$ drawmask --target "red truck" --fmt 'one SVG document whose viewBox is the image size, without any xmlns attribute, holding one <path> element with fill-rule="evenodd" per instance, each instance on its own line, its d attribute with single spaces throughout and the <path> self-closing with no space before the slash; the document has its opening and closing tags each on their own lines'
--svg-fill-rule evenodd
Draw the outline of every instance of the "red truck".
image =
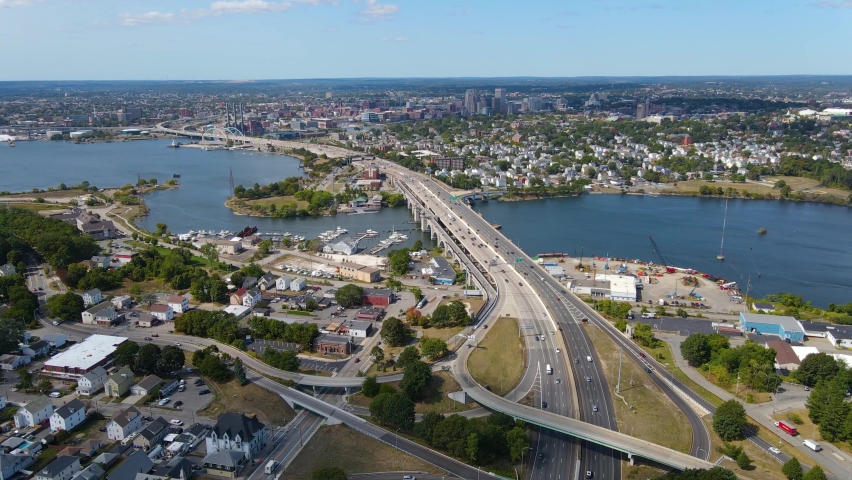
<svg viewBox="0 0 852 480">
<path fill-rule="evenodd" d="M 783 422 L 778 421 L 780 422 L 775 422 L 775 425 L 790 435 L 793 436 L 797 435 L 797 429 L 788 425 Z"/>
</svg>

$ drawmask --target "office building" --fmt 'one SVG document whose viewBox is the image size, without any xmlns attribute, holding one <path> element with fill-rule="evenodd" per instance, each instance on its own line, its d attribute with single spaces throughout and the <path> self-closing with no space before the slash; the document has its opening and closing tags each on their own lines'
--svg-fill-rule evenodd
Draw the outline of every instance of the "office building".
<svg viewBox="0 0 852 480">
<path fill-rule="evenodd" d="M 504 88 L 495 88 L 495 95 L 494 93 L 495 98 L 499 98 L 502 99 L 506 97 L 506 89 Z"/>
<path fill-rule="evenodd" d="M 468 89 L 465 94 L 464 101 L 464 107 L 468 114 L 476 113 L 477 109 L 477 91 L 474 89 Z"/>
<path fill-rule="evenodd" d="M 638 103 L 636 111 L 636 119 L 644 119 L 650 115 L 650 100 L 646 99 L 643 103 Z"/>
</svg>

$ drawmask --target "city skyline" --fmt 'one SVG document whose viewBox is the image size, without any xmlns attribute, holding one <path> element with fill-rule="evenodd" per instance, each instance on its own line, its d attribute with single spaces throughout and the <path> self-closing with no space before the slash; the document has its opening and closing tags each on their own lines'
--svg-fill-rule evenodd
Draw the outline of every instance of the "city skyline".
<svg viewBox="0 0 852 480">
<path fill-rule="evenodd" d="M 257 0 L 190 0 L 177 7 L 170 2 L 156 0 L 140 5 L 95 0 L 82 5 L 56 0 L 0 0 L 0 39 L 14 58 L 0 74 L 0 80 L 167 80 L 455 77 L 693 76 L 716 75 L 842 75 L 852 73 L 839 59 L 852 55 L 847 26 L 852 18 L 852 4 L 849 0 L 754 2 L 747 4 L 662 0 L 653 4 L 620 0 L 601 0 L 572 5 L 546 0 L 521 10 L 509 1 L 419 2 L 404 0 L 292 0 L 288 2 Z"/>
</svg>

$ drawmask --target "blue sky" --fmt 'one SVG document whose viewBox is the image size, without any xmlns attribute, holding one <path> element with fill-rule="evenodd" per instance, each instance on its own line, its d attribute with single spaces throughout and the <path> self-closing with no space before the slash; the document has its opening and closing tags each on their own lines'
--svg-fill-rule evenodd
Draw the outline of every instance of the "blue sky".
<svg viewBox="0 0 852 480">
<path fill-rule="evenodd" d="M 278 79 L 282 78 L 520 76 L 852 74 L 852 0 L 527 0 L 203 0 L 0 0 L 0 45 L 4 46 L 0 80 L 221 79 Z"/>
</svg>

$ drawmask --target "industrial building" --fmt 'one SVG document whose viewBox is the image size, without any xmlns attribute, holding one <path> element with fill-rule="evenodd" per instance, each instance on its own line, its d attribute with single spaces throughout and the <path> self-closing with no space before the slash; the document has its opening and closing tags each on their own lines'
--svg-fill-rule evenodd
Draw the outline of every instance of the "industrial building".
<svg viewBox="0 0 852 480">
<path fill-rule="evenodd" d="M 742 331 L 748 333 L 755 333 L 759 335 L 774 335 L 778 336 L 782 339 L 792 342 L 803 342 L 805 335 L 804 329 L 795 317 L 760 314 L 740 313 L 740 326 Z"/>
<path fill-rule="evenodd" d="M 88 337 L 82 342 L 74 345 L 46 361 L 42 370 L 43 374 L 61 378 L 76 379 L 100 366 L 106 368 L 112 363 L 115 350 L 122 343 L 128 340 L 127 338 L 109 335 L 100 335 L 96 334 Z"/>
</svg>

